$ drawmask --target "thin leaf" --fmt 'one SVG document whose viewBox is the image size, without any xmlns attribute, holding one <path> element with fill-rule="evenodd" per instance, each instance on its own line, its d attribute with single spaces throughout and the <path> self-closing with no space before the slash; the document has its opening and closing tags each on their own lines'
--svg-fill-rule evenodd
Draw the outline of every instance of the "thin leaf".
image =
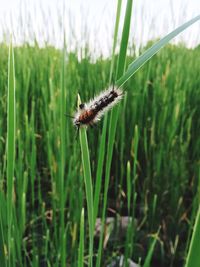
<svg viewBox="0 0 200 267">
<path fill-rule="evenodd" d="M 119 87 L 123 85 L 136 71 L 140 68 L 154 55 L 163 47 L 167 44 L 180 33 L 190 26 L 196 22 L 200 19 L 200 15 L 197 16 L 179 27 L 167 35 L 155 44 L 140 56 L 134 61 L 129 66 L 127 70 L 123 76 L 118 80 L 117 79 L 116 85 Z"/>
<path fill-rule="evenodd" d="M 78 261 L 78 267 L 83 267 L 84 265 L 84 209 L 83 207 L 81 214 L 80 230 L 80 235 L 79 246 Z"/>
<path fill-rule="evenodd" d="M 94 224 L 93 197 L 93 189 L 91 172 L 90 159 L 88 145 L 87 137 L 85 128 L 81 128 L 79 134 L 81 147 L 82 159 L 83 168 L 84 176 L 84 180 L 86 192 L 87 207 L 88 213 L 89 233 L 89 241 L 90 239 L 89 246 L 89 266 L 92 266 L 93 248 L 93 234 Z"/>
<path fill-rule="evenodd" d="M 152 265 L 150 265 L 153 254 L 157 240 L 158 240 L 158 236 L 160 231 L 160 227 L 158 231 L 158 232 L 154 235 L 149 249 L 148 252 L 147 256 L 144 263 L 143 267 L 149 267 Z"/>
</svg>

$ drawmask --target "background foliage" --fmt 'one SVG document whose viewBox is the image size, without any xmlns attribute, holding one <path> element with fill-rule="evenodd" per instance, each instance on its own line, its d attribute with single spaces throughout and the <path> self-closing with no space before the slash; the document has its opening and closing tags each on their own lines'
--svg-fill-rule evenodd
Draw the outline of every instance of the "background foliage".
<svg viewBox="0 0 200 267">
<path fill-rule="evenodd" d="M 153 266 L 181 266 L 186 255 L 193 222 L 199 202 L 199 170 L 200 154 L 199 150 L 200 140 L 199 134 L 200 126 L 200 82 L 198 58 L 200 57 L 200 48 L 188 49 L 181 45 L 169 45 L 155 56 L 123 86 L 125 97 L 119 107 L 119 116 L 113 154 L 108 195 L 107 217 L 128 216 L 133 214 L 136 219 L 130 231 L 133 237 L 128 257 L 137 262 L 141 256 L 143 262 L 149 247 L 151 236 L 157 232 L 160 226 L 159 237 L 153 259 Z M 70 119 L 64 117 L 63 109 L 69 114 L 73 114 L 77 105 L 77 94 L 80 94 L 82 101 L 87 101 L 100 91 L 108 86 L 111 59 L 101 57 L 93 60 L 88 47 L 81 51 L 81 59 L 76 52 L 70 53 L 63 59 L 62 51 L 49 46 L 40 49 L 37 44 L 33 46 L 25 44 L 14 49 L 16 86 L 16 145 L 13 198 L 12 255 L 11 265 L 22 266 L 61 266 L 63 245 L 65 249 L 67 266 L 77 266 L 81 215 L 82 208 L 86 206 L 84 190 L 80 145 L 76 137 L 76 132 Z M 6 225 L 8 204 L 5 194 L 7 188 L 6 181 L 7 90 L 8 68 L 8 47 L 4 44 L 0 44 L 0 67 L 1 71 L 0 82 L 0 158 L 0 254 L 3 263 L 7 254 Z M 94 186 L 103 124 L 103 120 L 93 129 L 87 130 L 93 182 Z M 124 235 L 114 239 L 110 238 L 103 256 L 103 266 L 110 262 L 112 257 L 126 253 L 130 240 Z M 102 185 L 98 215 L 101 217 L 103 198 L 105 170 L 103 167 Z M 134 47 L 128 47 L 129 54 L 126 65 L 136 57 Z M 95 239 L 94 252 L 98 251 L 98 240 Z M 64 99 L 65 106 L 61 108 L 61 99 Z M 88 253 L 86 245 L 85 256 L 86 261 Z M 88 236 L 87 227 L 84 235 Z M 85 245 L 90 241 L 86 238 Z M 63 174 L 63 180 L 59 179 Z"/>
</svg>

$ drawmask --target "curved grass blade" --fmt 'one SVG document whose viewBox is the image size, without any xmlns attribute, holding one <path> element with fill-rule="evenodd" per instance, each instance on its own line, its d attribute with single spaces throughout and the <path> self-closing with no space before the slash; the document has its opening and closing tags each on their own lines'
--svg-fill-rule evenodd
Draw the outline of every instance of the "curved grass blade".
<svg viewBox="0 0 200 267">
<path fill-rule="evenodd" d="M 146 51 L 134 61 L 129 66 L 127 70 L 122 77 L 118 80 L 117 79 L 116 85 L 120 87 L 121 86 L 140 68 L 154 55 L 163 47 L 168 43 L 180 33 L 190 26 L 196 22 L 200 19 L 200 15 L 199 15 L 187 22 L 182 25 L 167 35 L 159 41 Z"/>
</svg>

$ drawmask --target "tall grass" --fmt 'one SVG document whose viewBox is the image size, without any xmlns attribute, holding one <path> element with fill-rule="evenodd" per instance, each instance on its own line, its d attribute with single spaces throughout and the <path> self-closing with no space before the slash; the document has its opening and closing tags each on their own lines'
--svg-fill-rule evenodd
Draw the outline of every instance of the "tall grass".
<svg viewBox="0 0 200 267">
<path fill-rule="evenodd" d="M 104 234 L 104 227 L 106 212 L 107 201 L 108 191 L 110 176 L 110 172 L 113 152 L 113 148 L 115 137 L 116 128 L 118 115 L 119 111 L 119 107 L 118 106 L 113 109 L 111 113 L 111 117 L 109 122 L 108 141 L 107 152 L 106 161 L 105 174 L 104 195 L 103 201 L 102 220 L 102 229 L 100 237 L 99 247 L 98 254 L 97 267 L 100 267 L 102 255 L 103 236 Z M 128 1 L 127 1 L 125 17 L 124 21 L 123 30 L 121 41 L 120 50 L 118 58 L 117 65 L 116 78 L 123 74 L 124 66 L 125 68 L 126 53 L 128 42 L 129 32 L 131 19 L 132 7 L 132 0 Z"/>
<path fill-rule="evenodd" d="M 13 233 L 15 230 L 13 222 L 14 221 L 13 216 L 13 204 L 14 198 L 13 200 L 14 176 L 15 154 L 15 96 L 15 78 L 14 59 L 14 55 L 13 48 L 11 42 L 9 50 L 8 67 L 8 99 L 7 103 L 8 107 L 7 108 L 7 145 L 6 149 L 7 151 L 7 175 L 6 179 L 7 183 L 7 195 L 6 199 L 7 211 L 7 244 L 5 244 L 4 251 L 6 258 L 6 263 L 9 266 L 13 266 L 15 261 L 14 244 L 14 240 Z"/>
<path fill-rule="evenodd" d="M 0 79 L 0 102 L 0 202 L 0 259 L 5 266 L 84 266 L 85 263 L 98 266 L 107 266 L 117 256 L 124 255 L 126 265 L 129 259 L 137 262 L 141 261 L 144 266 L 181 266 L 186 256 L 186 240 L 190 238 L 191 229 L 189 220 L 192 208 L 195 215 L 198 205 L 197 196 L 199 153 L 199 87 L 200 82 L 198 60 L 200 49 L 189 50 L 182 46 L 167 45 L 168 41 L 200 18 L 197 17 L 155 44 L 149 43 L 147 47 L 141 49 L 141 56 L 136 59 L 134 51 L 130 47 L 128 56 L 127 50 L 132 1 L 128 1 L 119 55 L 116 60 L 115 52 L 121 4 L 119 0 L 117 15 L 112 58 L 104 60 L 100 58 L 93 64 L 90 60 L 91 56 L 87 46 L 84 52 L 84 56 L 79 62 L 77 53 L 69 53 L 65 62 L 65 49 L 60 51 L 48 46 L 42 49 L 36 45 L 32 47 L 27 44 L 21 47 L 15 48 L 15 65 L 13 59 L 13 53 L 11 48 L 9 59 L 9 74 L 7 69 L 8 48 L 2 44 L 0 61 L 2 72 Z M 122 103 L 94 129 L 82 130 L 80 134 L 80 143 L 75 137 L 75 130 L 70 120 L 66 120 L 64 113 L 73 113 L 76 108 L 77 93 L 80 88 L 81 101 L 86 101 L 106 86 L 111 77 L 116 77 L 118 86 L 123 84 L 126 95 Z M 128 216 L 128 224 L 125 231 L 111 236 L 105 250 L 105 238 L 109 236 L 106 217 Z M 102 232 L 93 239 L 96 217 L 101 217 Z M 167 46 L 136 73 L 163 45 Z M 16 110 L 14 103 L 14 65 L 16 80 Z M 16 125 L 13 121 L 16 113 Z M 7 77 L 10 83 L 7 87 Z M 6 106 L 5 95 L 8 100 Z"/>
</svg>

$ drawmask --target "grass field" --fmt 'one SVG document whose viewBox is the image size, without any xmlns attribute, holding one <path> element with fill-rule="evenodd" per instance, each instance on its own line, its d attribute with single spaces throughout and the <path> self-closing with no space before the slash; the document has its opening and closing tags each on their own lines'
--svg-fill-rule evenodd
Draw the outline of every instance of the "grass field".
<svg viewBox="0 0 200 267">
<path fill-rule="evenodd" d="M 88 46 L 80 52 L 65 53 L 50 46 L 39 48 L 37 43 L 33 46 L 26 44 L 14 48 L 14 55 L 7 45 L 2 43 L 0 49 L 0 180 L 0 266 L 95 266 L 107 266 L 118 256 L 124 255 L 125 261 L 124 266 L 128 266 L 128 259 L 145 266 L 183 266 L 188 254 L 192 230 L 199 205 L 200 180 L 200 135 L 200 72 L 199 67 L 200 47 L 189 49 L 182 45 L 167 45 L 125 83 L 122 87 L 125 93 L 123 101 L 94 128 L 89 128 L 80 132 L 80 141 L 70 118 L 65 117 L 65 113 L 73 115 L 77 108 L 78 94 L 83 102 L 90 99 L 108 86 L 110 81 L 119 79 L 123 73 L 123 63 L 119 68 L 119 60 L 117 55 L 107 59 L 99 58 L 94 62 Z M 93 238 L 96 217 L 101 218 L 102 225 L 107 218 L 113 217 L 117 219 L 128 217 L 128 222 L 123 233 L 115 225 L 109 224 L 100 235 Z M 127 58 L 120 54 L 125 67 L 135 59 L 135 49 L 130 47 Z M 149 42 L 148 47 L 140 48 L 140 54 L 154 43 Z"/>
</svg>

